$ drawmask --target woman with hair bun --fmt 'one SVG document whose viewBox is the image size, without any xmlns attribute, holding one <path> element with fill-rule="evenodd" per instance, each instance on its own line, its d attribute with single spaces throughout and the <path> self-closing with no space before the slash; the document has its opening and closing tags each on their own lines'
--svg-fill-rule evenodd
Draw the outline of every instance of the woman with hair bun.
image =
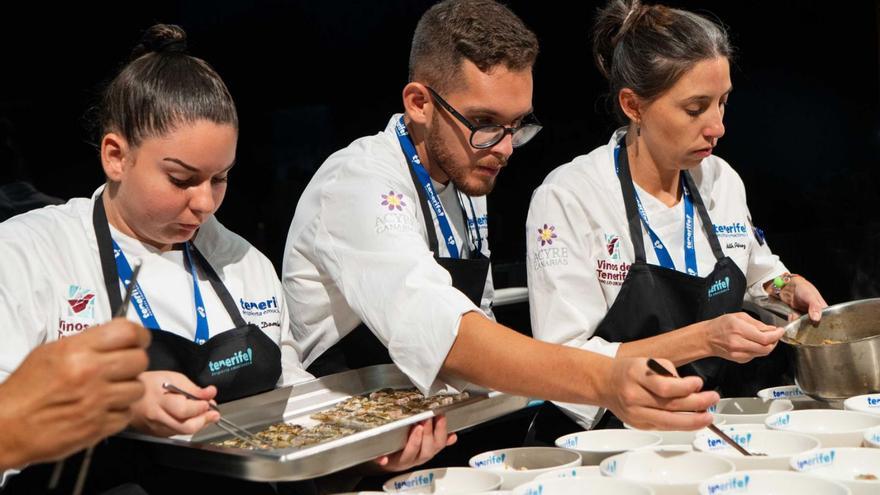
<svg viewBox="0 0 880 495">
<path fill-rule="evenodd" d="M 553 170 L 532 196 L 527 222 L 528 274 L 533 333 L 538 338 L 616 356 L 645 356 L 666 358 L 675 363 L 682 375 L 699 375 L 706 389 L 720 389 L 722 396 L 753 395 L 759 387 L 780 379 L 783 369 L 761 358 L 746 367 L 737 364 L 770 354 L 784 331 L 741 312 L 744 298 L 774 297 L 817 321 L 826 304 L 818 290 L 803 277 L 790 274 L 751 221 L 743 182 L 731 166 L 712 153 L 725 132 L 723 118 L 732 89 L 729 66 L 733 51 L 724 28 L 702 15 L 661 5 L 646 5 L 637 0 L 612 0 L 598 13 L 593 34 L 593 57 L 600 71 L 608 81 L 613 108 L 623 126 L 613 133 L 608 143 Z M 602 415 L 598 408 L 562 404 L 562 408 L 584 428 L 594 427 Z"/>
<path fill-rule="evenodd" d="M 313 378 L 301 366 L 289 326 L 289 317 L 280 283 L 272 263 L 243 238 L 225 228 L 214 216 L 224 198 L 231 169 L 235 164 L 239 123 L 235 104 L 224 82 L 209 64 L 186 53 L 186 34 L 179 26 L 159 24 L 148 29 L 127 63 L 107 86 L 96 109 L 96 128 L 105 182 L 90 198 L 74 198 L 65 204 L 32 211 L 0 223 L 0 287 L 16 287 L 0 297 L 0 320 L 5 325 L 1 336 L 0 377 L 6 378 L 37 345 L 80 333 L 111 318 L 118 311 L 136 263 L 141 266 L 126 317 L 150 329 L 149 369 L 139 376 L 146 392 L 132 407 L 131 427 L 158 436 L 193 433 L 220 418 L 208 401 L 226 402 Z M 402 469 L 424 462 L 449 443 L 443 418 L 416 426 L 404 451 L 376 462 L 385 469 Z M 193 400 L 164 390 L 164 383 L 176 385 L 202 400 Z"/>
<path fill-rule="evenodd" d="M 208 400 L 226 401 L 270 390 L 279 385 L 310 378 L 301 368 L 288 329 L 288 316 L 273 264 L 245 240 L 223 227 L 214 215 L 223 200 L 231 167 L 235 164 L 238 118 L 234 101 L 218 74 L 204 61 L 186 54 L 186 33 L 177 26 L 159 24 L 148 29 L 132 53 L 132 58 L 106 87 L 95 110 L 98 145 L 106 182 L 89 198 L 74 198 L 62 206 L 42 208 L 13 218 L 0 225 L 1 281 L 19 286 L 0 306 L 0 319 L 5 322 L 2 368 L 6 373 L 36 344 L 70 336 L 107 320 L 119 309 L 127 282 L 138 259 L 142 267 L 126 315 L 152 331 L 148 370 L 139 377 L 146 387 L 145 396 L 133 407 L 132 427 L 161 436 L 192 433 L 217 420 L 218 413 L 210 409 Z M 162 390 L 167 381 L 205 400 L 194 401 Z"/>
</svg>

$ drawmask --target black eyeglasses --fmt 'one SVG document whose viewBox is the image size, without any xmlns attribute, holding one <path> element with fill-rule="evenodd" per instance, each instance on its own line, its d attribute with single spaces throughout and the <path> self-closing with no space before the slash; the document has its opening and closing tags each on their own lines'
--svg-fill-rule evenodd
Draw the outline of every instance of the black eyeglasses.
<svg viewBox="0 0 880 495">
<path fill-rule="evenodd" d="M 477 149 L 485 149 L 496 145 L 509 133 L 512 137 L 512 145 L 515 149 L 529 142 L 542 128 L 534 114 L 529 114 L 518 127 L 509 127 L 498 124 L 475 125 L 457 111 L 430 87 L 426 86 L 431 95 L 442 107 L 471 131 L 469 142 L 471 146 Z"/>
</svg>

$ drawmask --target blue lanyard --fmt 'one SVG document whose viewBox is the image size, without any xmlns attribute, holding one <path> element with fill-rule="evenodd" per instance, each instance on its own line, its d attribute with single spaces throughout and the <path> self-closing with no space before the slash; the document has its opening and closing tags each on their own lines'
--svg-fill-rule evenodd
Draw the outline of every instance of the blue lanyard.
<svg viewBox="0 0 880 495">
<path fill-rule="evenodd" d="M 197 324 L 194 342 L 200 345 L 205 343 L 209 337 L 209 329 L 206 312 L 200 290 L 198 286 L 198 279 L 190 252 L 189 244 L 184 245 L 186 260 L 193 278 L 194 296 Z M 135 306 L 138 315 L 144 327 L 152 329 L 161 329 L 157 321 L 149 303 L 138 282 L 132 292 L 132 302 Z M 116 242 L 112 240 L 118 275 L 123 284 L 127 287 L 132 275 L 132 270 L 122 250 Z"/>
<path fill-rule="evenodd" d="M 436 193 L 431 182 L 430 176 L 421 163 L 416 150 L 409 136 L 403 117 L 402 116 L 395 126 L 399 142 L 409 164 L 413 169 L 426 194 L 430 206 L 433 210 L 437 218 L 442 235 L 443 234 L 448 251 L 451 258 L 460 258 L 458 246 L 442 204 L 439 197 Z"/>
<path fill-rule="evenodd" d="M 684 179 L 681 174 L 681 185 L 683 192 L 685 222 L 684 237 L 684 254 L 686 269 L 686 273 L 692 276 L 697 276 L 697 266 L 694 237 L 694 210 L 693 201 Z M 666 247 L 650 226 L 648 219 L 637 192 L 635 198 L 642 223 L 650 238 L 660 265 L 666 268 L 675 270 L 675 265 Z M 619 174 L 619 164 L 620 144 L 615 147 L 615 170 Z"/>
</svg>

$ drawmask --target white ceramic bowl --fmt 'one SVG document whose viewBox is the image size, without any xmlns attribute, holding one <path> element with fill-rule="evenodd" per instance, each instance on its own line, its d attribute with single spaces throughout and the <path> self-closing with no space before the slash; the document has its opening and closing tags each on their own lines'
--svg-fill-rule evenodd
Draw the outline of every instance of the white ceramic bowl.
<svg viewBox="0 0 880 495">
<path fill-rule="evenodd" d="M 706 428 L 694 431 L 655 430 L 642 430 L 634 428 L 628 424 L 624 423 L 625 428 L 631 429 L 637 431 L 647 431 L 659 435 L 662 439 L 660 445 L 671 445 L 669 444 L 679 445 L 683 444 L 690 445 L 699 433 L 710 432 Z M 713 423 L 718 426 L 725 424 L 725 419 L 713 414 Z"/>
<path fill-rule="evenodd" d="M 842 484 L 829 480 L 815 478 L 791 472 L 770 470 L 750 470 L 715 477 L 702 483 L 699 488 L 700 495 L 803 495 L 849 495 L 850 491 Z"/>
<path fill-rule="evenodd" d="M 880 394 L 867 394 L 849 398 L 844 401 L 844 409 L 880 416 Z"/>
<path fill-rule="evenodd" d="M 863 447 L 875 448 L 880 449 L 880 427 L 875 427 L 869 429 L 865 431 L 863 438 Z"/>
<path fill-rule="evenodd" d="M 521 485 L 512 491 L 513 495 L 574 495 L 597 494 L 632 495 L 653 495 L 655 492 L 647 486 L 628 481 L 618 479 L 598 477 L 590 478 L 561 478 L 546 480 L 537 480 Z"/>
<path fill-rule="evenodd" d="M 602 461 L 600 468 L 604 476 L 623 479 L 645 485 L 653 489 L 657 495 L 673 495 L 696 494 L 700 483 L 712 477 L 733 472 L 735 468 L 732 462 L 719 456 L 697 452 L 679 452 L 651 450 L 647 449 L 615 455 Z"/>
<path fill-rule="evenodd" d="M 717 427 L 728 435 L 732 433 L 742 433 L 758 431 L 768 431 L 768 428 L 762 423 L 740 423 L 729 425 L 727 424 Z M 714 435 L 713 431 L 706 429 L 698 431 L 696 438 L 698 439 L 703 436 L 710 435 Z"/>
<path fill-rule="evenodd" d="M 511 489 L 521 484 L 531 481 L 538 475 L 562 468 L 581 466 L 582 461 L 579 453 L 571 450 L 549 447 L 523 447 L 490 451 L 474 456 L 469 461 L 470 466 L 479 470 L 491 471 L 503 477 L 501 489 Z"/>
<path fill-rule="evenodd" d="M 820 448 L 820 442 L 816 438 L 802 434 L 790 432 L 765 430 L 749 432 L 733 432 L 727 433 L 730 437 L 749 452 L 767 454 L 761 455 L 745 456 L 714 434 L 702 436 L 696 439 L 693 444 L 695 450 L 722 456 L 732 461 L 738 470 L 763 470 L 767 469 L 788 470 L 790 458 L 795 455 Z"/>
<path fill-rule="evenodd" d="M 628 451 L 661 444 L 662 439 L 657 433 L 643 431 L 623 429 L 606 429 L 579 432 L 563 436 L 554 441 L 557 447 L 575 450 L 581 454 L 583 465 L 597 465 L 605 458 Z"/>
<path fill-rule="evenodd" d="M 716 404 L 710 407 L 707 411 L 713 414 L 724 420 L 725 425 L 740 423 L 762 423 L 767 416 L 778 413 L 792 410 L 793 406 L 792 402 L 786 399 L 768 400 L 752 397 L 745 397 L 743 398 L 726 398 L 722 399 Z"/>
<path fill-rule="evenodd" d="M 807 395 L 796 385 L 789 385 L 787 386 L 781 386 L 762 389 L 757 394 L 758 398 L 771 400 L 778 399 L 786 399 L 791 401 L 810 400 L 814 400 Z"/>
<path fill-rule="evenodd" d="M 791 468 L 797 471 L 819 477 L 831 479 L 849 487 L 854 495 L 880 494 L 880 450 L 864 448 L 827 448 L 795 456 L 790 461 Z M 872 475 L 878 478 L 877 480 L 856 480 L 858 475 Z"/>
<path fill-rule="evenodd" d="M 817 438 L 823 447 L 857 447 L 861 445 L 865 430 L 875 426 L 880 426 L 880 417 L 852 411 L 821 409 L 810 409 L 785 412 L 770 416 L 765 419 L 765 425 L 770 429 L 803 433 Z"/>
<path fill-rule="evenodd" d="M 646 448 L 645 450 L 651 450 L 665 452 L 693 452 L 695 451 L 692 444 L 663 444 L 655 446 Z"/>
<path fill-rule="evenodd" d="M 563 468 L 547 472 L 537 476 L 534 480 L 543 480 L 574 477 L 602 477 L 598 464 L 594 466 L 583 466 L 568 468 Z"/>
<path fill-rule="evenodd" d="M 503 481 L 499 473 L 462 467 L 452 467 L 450 468 L 426 469 L 397 476 L 387 481 L 383 486 L 383 491 L 391 493 L 425 493 L 448 494 L 471 494 L 498 489 Z"/>
</svg>

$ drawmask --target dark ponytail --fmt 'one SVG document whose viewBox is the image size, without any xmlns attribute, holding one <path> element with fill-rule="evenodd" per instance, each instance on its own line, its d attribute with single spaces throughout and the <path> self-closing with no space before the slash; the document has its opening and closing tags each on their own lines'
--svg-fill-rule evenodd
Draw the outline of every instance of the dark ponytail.
<svg viewBox="0 0 880 495">
<path fill-rule="evenodd" d="M 205 120 L 220 124 L 228 124 L 238 128 L 238 117 L 232 97 L 223 81 L 210 65 L 200 59 L 187 54 L 186 33 L 177 25 L 157 24 L 148 29 L 132 51 L 131 60 L 106 87 L 96 110 L 96 125 L 100 138 L 110 132 L 119 133 L 135 147 L 145 138 L 165 135 L 180 125 Z"/>
<path fill-rule="evenodd" d="M 606 6 L 599 10 L 593 32 L 593 58 L 599 70 L 609 82 L 611 103 L 622 122 L 626 122 L 625 116 L 617 103 L 617 95 L 622 88 L 630 88 L 639 96 L 649 101 L 654 99 L 673 86 L 681 76 L 700 61 L 719 57 L 732 58 L 733 51 L 726 32 L 723 27 L 704 17 L 684 10 L 674 9 L 661 5 L 644 5 L 638 0 L 610 0 Z"/>
</svg>

